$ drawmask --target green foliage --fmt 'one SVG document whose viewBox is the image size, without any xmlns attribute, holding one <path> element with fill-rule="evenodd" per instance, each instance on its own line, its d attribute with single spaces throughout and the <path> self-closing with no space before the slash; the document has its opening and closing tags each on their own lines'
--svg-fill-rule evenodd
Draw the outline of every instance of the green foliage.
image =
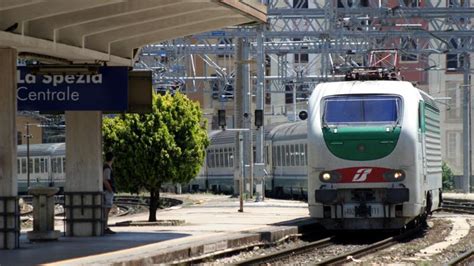
<svg viewBox="0 0 474 266">
<path fill-rule="evenodd" d="M 206 148 L 209 144 L 205 122 L 202 117 L 201 108 L 182 94 L 178 93 L 174 95 L 153 95 L 153 112 L 148 114 L 126 114 L 111 118 L 105 118 L 103 125 L 104 151 L 113 151 L 116 157 L 114 163 L 114 171 L 116 178 L 117 186 L 120 191 L 135 193 L 146 190 L 154 193 L 159 192 L 160 185 L 166 182 L 179 183 L 186 183 L 192 180 L 198 173 L 203 162 Z"/>
<path fill-rule="evenodd" d="M 443 189 L 445 190 L 449 190 L 453 189 L 454 183 L 454 175 L 451 169 L 447 164 L 446 162 L 443 162 L 442 167 L 442 181 Z"/>
</svg>

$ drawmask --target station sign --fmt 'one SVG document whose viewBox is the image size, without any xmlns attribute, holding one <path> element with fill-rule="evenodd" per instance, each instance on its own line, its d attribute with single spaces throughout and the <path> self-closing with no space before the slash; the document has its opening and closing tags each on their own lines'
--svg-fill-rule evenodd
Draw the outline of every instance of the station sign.
<svg viewBox="0 0 474 266">
<path fill-rule="evenodd" d="M 45 112 L 78 111 L 100 111 L 119 112 L 126 111 L 128 107 L 128 67 L 97 67 L 96 72 L 75 72 L 68 68 L 60 69 L 54 69 L 43 71 L 27 67 L 17 67 L 17 96 L 18 110 L 41 111 Z"/>
</svg>

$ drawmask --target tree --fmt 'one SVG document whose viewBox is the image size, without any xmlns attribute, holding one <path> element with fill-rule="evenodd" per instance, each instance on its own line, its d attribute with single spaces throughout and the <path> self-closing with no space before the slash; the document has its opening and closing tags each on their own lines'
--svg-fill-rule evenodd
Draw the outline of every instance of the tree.
<svg viewBox="0 0 474 266">
<path fill-rule="evenodd" d="M 442 167 L 442 185 L 443 189 L 449 190 L 453 189 L 454 183 L 454 175 L 451 169 L 447 164 L 446 162 L 443 162 Z"/>
<path fill-rule="evenodd" d="M 153 95 L 153 111 L 148 114 L 125 114 L 112 118 L 105 118 L 103 123 L 104 151 L 113 151 L 115 155 L 114 169 L 118 190 L 127 192 L 136 193 L 147 190 L 150 194 L 149 212 L 149 221 L 156 221 L 156 211 L 159 206 L 160 189 L 162 184 L 169 182 L 176 183 L 187 183 L 196 177 L 204 160 L 206 148 L 209 144 L 206 128 L 206 122 L 202 116 L 202 112 L 198 104 L 191 101 L 181 93 L 161 95 Z"/>
</svg>

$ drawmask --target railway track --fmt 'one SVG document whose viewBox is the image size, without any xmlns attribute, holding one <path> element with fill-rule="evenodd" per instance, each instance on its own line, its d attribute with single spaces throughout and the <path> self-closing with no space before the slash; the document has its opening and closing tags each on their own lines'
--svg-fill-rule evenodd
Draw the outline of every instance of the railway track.
<svg viewBox="0 0 474 266">
<path fill-rule="evenodd" d="M 442 204 L 440 211 L 444 211 L 460 213 L 473 214 L 474 214 L 474 202 L 466 201 L 460 201 L 462 200 L 457 201 L 449 200 L 445 200 Z"/>
<path fill-rule="evenodd" d="M 302 246 L 297 247 L 280 251 L 273 253 L 259 256 L 235 263 L 235 265 L 256 265 L 276 262 L 284 258 L 301 254 L 319 248 L 323 248 L 329 246 L 333 244 L 334 236 L 326 238 L 317 241 L 306 244 Z"/>
<path fill-rule="evenodd" d="M 413 236 L 421 230 L 421 226 L 416 228 L 411 229 L 397 236 L 387 238 L 381 241 L 376 242 L 363 247 L 340 255 L 334 256 L 317 263 L 319 265 L 334 265 L 353 261 L 353 260 L 376 252 L 398 243 Z M 259 265 L 272 263 L 301 254 L 308 253 L 317 249 L 334 245 L 334 237 L 330 237 L 298 247 L 288 249 L 269 254 L 259 256 L 235 263 L 237 265 Z"/>
<path fill-rule="evenodd" d="M 470 263 L 474 262 L 474 248 L 473 248 L 453 259 L 448 262 L 447 265 L 473 265 Z"/>
</svg>

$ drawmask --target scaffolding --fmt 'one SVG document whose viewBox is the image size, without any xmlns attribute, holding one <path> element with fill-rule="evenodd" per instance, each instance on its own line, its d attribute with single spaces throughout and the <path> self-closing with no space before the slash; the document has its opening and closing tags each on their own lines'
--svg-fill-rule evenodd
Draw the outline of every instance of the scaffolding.
<svg viewBox="0 0 474 266">
<path fill-rule="evenodd" d="M 425 73 L 425 83 L 429 78 L 427 71 L 454 71 L 463 75 L 463 164 L 464 180 L 469 180 L 470 172 L 470 75 L 472 71 L 470 67 L 470 54 L 474 52 L 474 31 L 473 26 L 474 6 L 471 0 L 324 0 L 262 0 L 268 7 L 268 22 L 262 26 L 249 25 L 224 29 L 186 37 L 167 42 L 147 46 L 142 49 L 137 68 L 145 68 L 154 70 L 154 87 L 162 89 L 182 89 L 188 92 L 199 91 L 217 94 L 219 99 L 228 100 L 230 91 L 225 89 L 228 85 L 235 87 L 236 66 L 233 62 L 238 38 L 249 42 L 249 61 L 255 65 L 250 67 L 250 78 L 253 89 L 258 98 L 258 108 L 263 109 L 262 95 L 272 95 L 293 94 L 293 114 L 296 118 L 296 100 L 299 95 L 304 95 L 318 83 L 341 78 L 346 70 L 355 67 L 367 66 L 376 62 L 384 63 L 376 58 L 370 58 L 371 51 L 386 49 L 396 51 L 395 64 L 404 61 L 417 64 L 398 64 L 402 76 L 406 73 Z M 204 70 L 198 73 L 195 68 L 197 59 L 205 64 Z M 446 57 L 446 64 L 442 65 L 440 60 L 441 56 Z"/>
</svg>

